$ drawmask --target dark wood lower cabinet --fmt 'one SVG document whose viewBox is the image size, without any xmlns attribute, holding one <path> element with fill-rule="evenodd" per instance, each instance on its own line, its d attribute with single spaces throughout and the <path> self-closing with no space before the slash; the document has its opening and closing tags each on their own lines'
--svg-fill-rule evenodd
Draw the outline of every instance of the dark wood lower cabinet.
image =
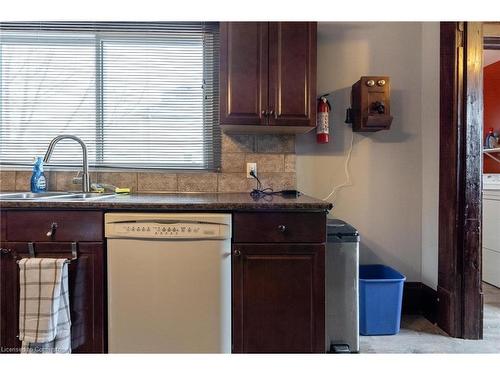
<svg viewBox="0 0 500 375">
<path fill-rule="evenodd" d="M 103 242 L 79 242 L 78 247 L 78 259 L 69 265 L 69 285 L 71 316 L 72 352 L 77 353 L 103 353 L 105 349 L 105 332 L 104 267 L 105 251 Z M 0 345 L 2 353 L 17 352 L 21 344 L 18 339 L 19 275 L 17 263 L 11 254 L 1 254 L 0 262 Z M 70 243 L 57 242 L 59 243 L 34 243 L 37 257 L 60 258 L 64 257 L 71 258 Z M 28 255 L 28 242 L 2 242 L 1 247 L 15 252 L 18 256 L 23 257 Z"/>
<path fill-rule="evenodd" d="M 325 244 L 276 244 L 233 244 L 233 263 L 233 353 L 320 353 L 325 351 L 325 315 L 324 290 Z"/>
<path fill-rule="evenodd" d="M 232 341 L 234 353 L 325 353 L 325 244 L 326 212 L 274 212 L 258 213 L 234 212 L 233 216 L 232 287 Z M 0 353 L 17 353 L 21 343 L 18 339 L 19 273 L 14 254 L 18 257 L 28 257 L 28 241 L 33 241 L 37 257 L 71 258 L 71 241 L 78 241 L 78 259 L 69 264 L 69 280 L 72 327 L 72 353 L 103 353 L 107 351 L 106 332 L 105 248 L 102 212 L 80 211 L 47 211 L 43 215 L 36 211 L 0 211 L 0 246 L 2 250 L 0 257 Z M 51 229 L 52 223 L 58 223 L 56 234 L 47 237 L 47 231 Z M 78 227 L 73 221 L 84 218 L 91 224 Z M 261 241 L 254 244 L 248 241 Z"/>
</svg>

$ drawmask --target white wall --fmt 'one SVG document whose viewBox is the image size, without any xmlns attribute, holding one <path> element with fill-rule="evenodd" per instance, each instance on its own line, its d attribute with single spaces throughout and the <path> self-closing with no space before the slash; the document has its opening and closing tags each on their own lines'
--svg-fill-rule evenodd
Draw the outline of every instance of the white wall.
<svg viewBox="0 0 500 375">
<path fill-rule="evenodd" d="M 437 288 L 438 268 L 438 210 L 439 188 L 439 51 L 439 23 L 423 23 L 422 32 L 422 159 L 422 282 L 435 289 Z"/>
<path fill-rule="evenodd" d="M 432 48 L 423 53 L 423 36 L 434 36 L 436 24 L 427 27 L 419 23 L 359 23 L 319 23 L 318 28 L 318 94 L 332 92 L 330 99 L 333 105 L 332 124 L 333 141 L 326 145 L 316 145 L 314 133 L 297 137 L 297 182 L 299 190 L 319 198 L 327 196 L 333 186 L 344 182 L 344 164 L 351 136 L 351 127 L 344 124 L 345 110 L 350 104 L 351 85 L 364 75 L 387 75 L 391 77 L 392 92 L 391 99 L 391 110 L 394 118 L 391 130 L 374 133 L 354 133 L 354 146 L 351 163 L 352 186 L 344 189 L 338 194 L 332 214 L 349 222 L 359 229 L 361 236 L 361 262 L 366 263 L 380 262 L 394 267 L 406 275 L 409 282 L 422 280 L 422 261 L 425 260 L 426 280 L 432 280 L 430 263 L 434 261 L 434 254 L 426 249 L 434 249 L 434 217 L 429 221 L 422 214 L 434 216 L 433 198 L 437 190 L 428 186 L 433 183 L 432 176 L 423 177 L 423 171 L 435 173 L 434 163 L 436 140 L 429 117 L 434 116 L 434 98 L 426 95 L 427 91 L 434 96 L 432 77 L 422 80 L 424 58 L 431 66 L 425 68 L 425 74 L 438 68 L 431 57 L 439 58 Z M 431 113 L 424 112 L 424 105 L 433 108 Z M 423 139 L 431 141 L 428 147 L 423 145 Z M 422 248 L 425 243 L 426 255 L 424 260 Z M 428 122 L 423 127 L 423 119 Z"/>
</svg>

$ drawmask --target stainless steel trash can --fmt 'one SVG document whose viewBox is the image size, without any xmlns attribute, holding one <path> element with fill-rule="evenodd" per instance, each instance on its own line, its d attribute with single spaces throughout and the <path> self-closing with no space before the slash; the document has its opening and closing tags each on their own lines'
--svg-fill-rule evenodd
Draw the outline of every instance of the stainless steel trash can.
<svg viewBox="0 0 500 375">
<path fill-rule="evenodd" d="M 359 234 L 357 230 L 346 222 L 336 219 L 328 219 L 327 226 L 326 273 L 326 351 L 332 353 L 354 353 L 359 352 L 359 298 L 358 294 L 359 286 Z"/>
</svg>

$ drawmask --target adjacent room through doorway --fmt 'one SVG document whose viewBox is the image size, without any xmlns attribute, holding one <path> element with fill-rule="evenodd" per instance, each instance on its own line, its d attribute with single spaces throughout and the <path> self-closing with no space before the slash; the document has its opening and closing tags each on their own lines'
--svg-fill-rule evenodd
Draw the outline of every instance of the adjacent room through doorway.
<svg viewBox="0 0 500 375">
<path fill-rule="evenodd" d="M 500 332 L 500 233 L 499 229 L 500 221 L 500 25 L 485 25 L 484 32 L 483 57 L 483 173 L 483 213 L 482 226 L 483 230 L 482 243 L 482 274 L 484 299 L 483 330 L 484 337 L 490 337 Z"/>
</svg>

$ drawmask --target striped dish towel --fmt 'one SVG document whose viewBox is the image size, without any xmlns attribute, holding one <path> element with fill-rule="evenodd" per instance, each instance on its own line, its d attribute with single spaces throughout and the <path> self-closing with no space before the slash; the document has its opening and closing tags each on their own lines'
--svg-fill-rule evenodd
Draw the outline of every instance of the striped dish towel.
<svg viewBox="0 0 500 375">
<path fill-rule="evenodd" d="M 32 258 L 24 258 L 19 261 L 20 281 L 19 338 L 22 342 L 21 353 L 71 353 L 71 337 L 70 333 L 71 323 L 69 305 L 68 280 L 68 267 L 64 259 Z"/>
</svg>

